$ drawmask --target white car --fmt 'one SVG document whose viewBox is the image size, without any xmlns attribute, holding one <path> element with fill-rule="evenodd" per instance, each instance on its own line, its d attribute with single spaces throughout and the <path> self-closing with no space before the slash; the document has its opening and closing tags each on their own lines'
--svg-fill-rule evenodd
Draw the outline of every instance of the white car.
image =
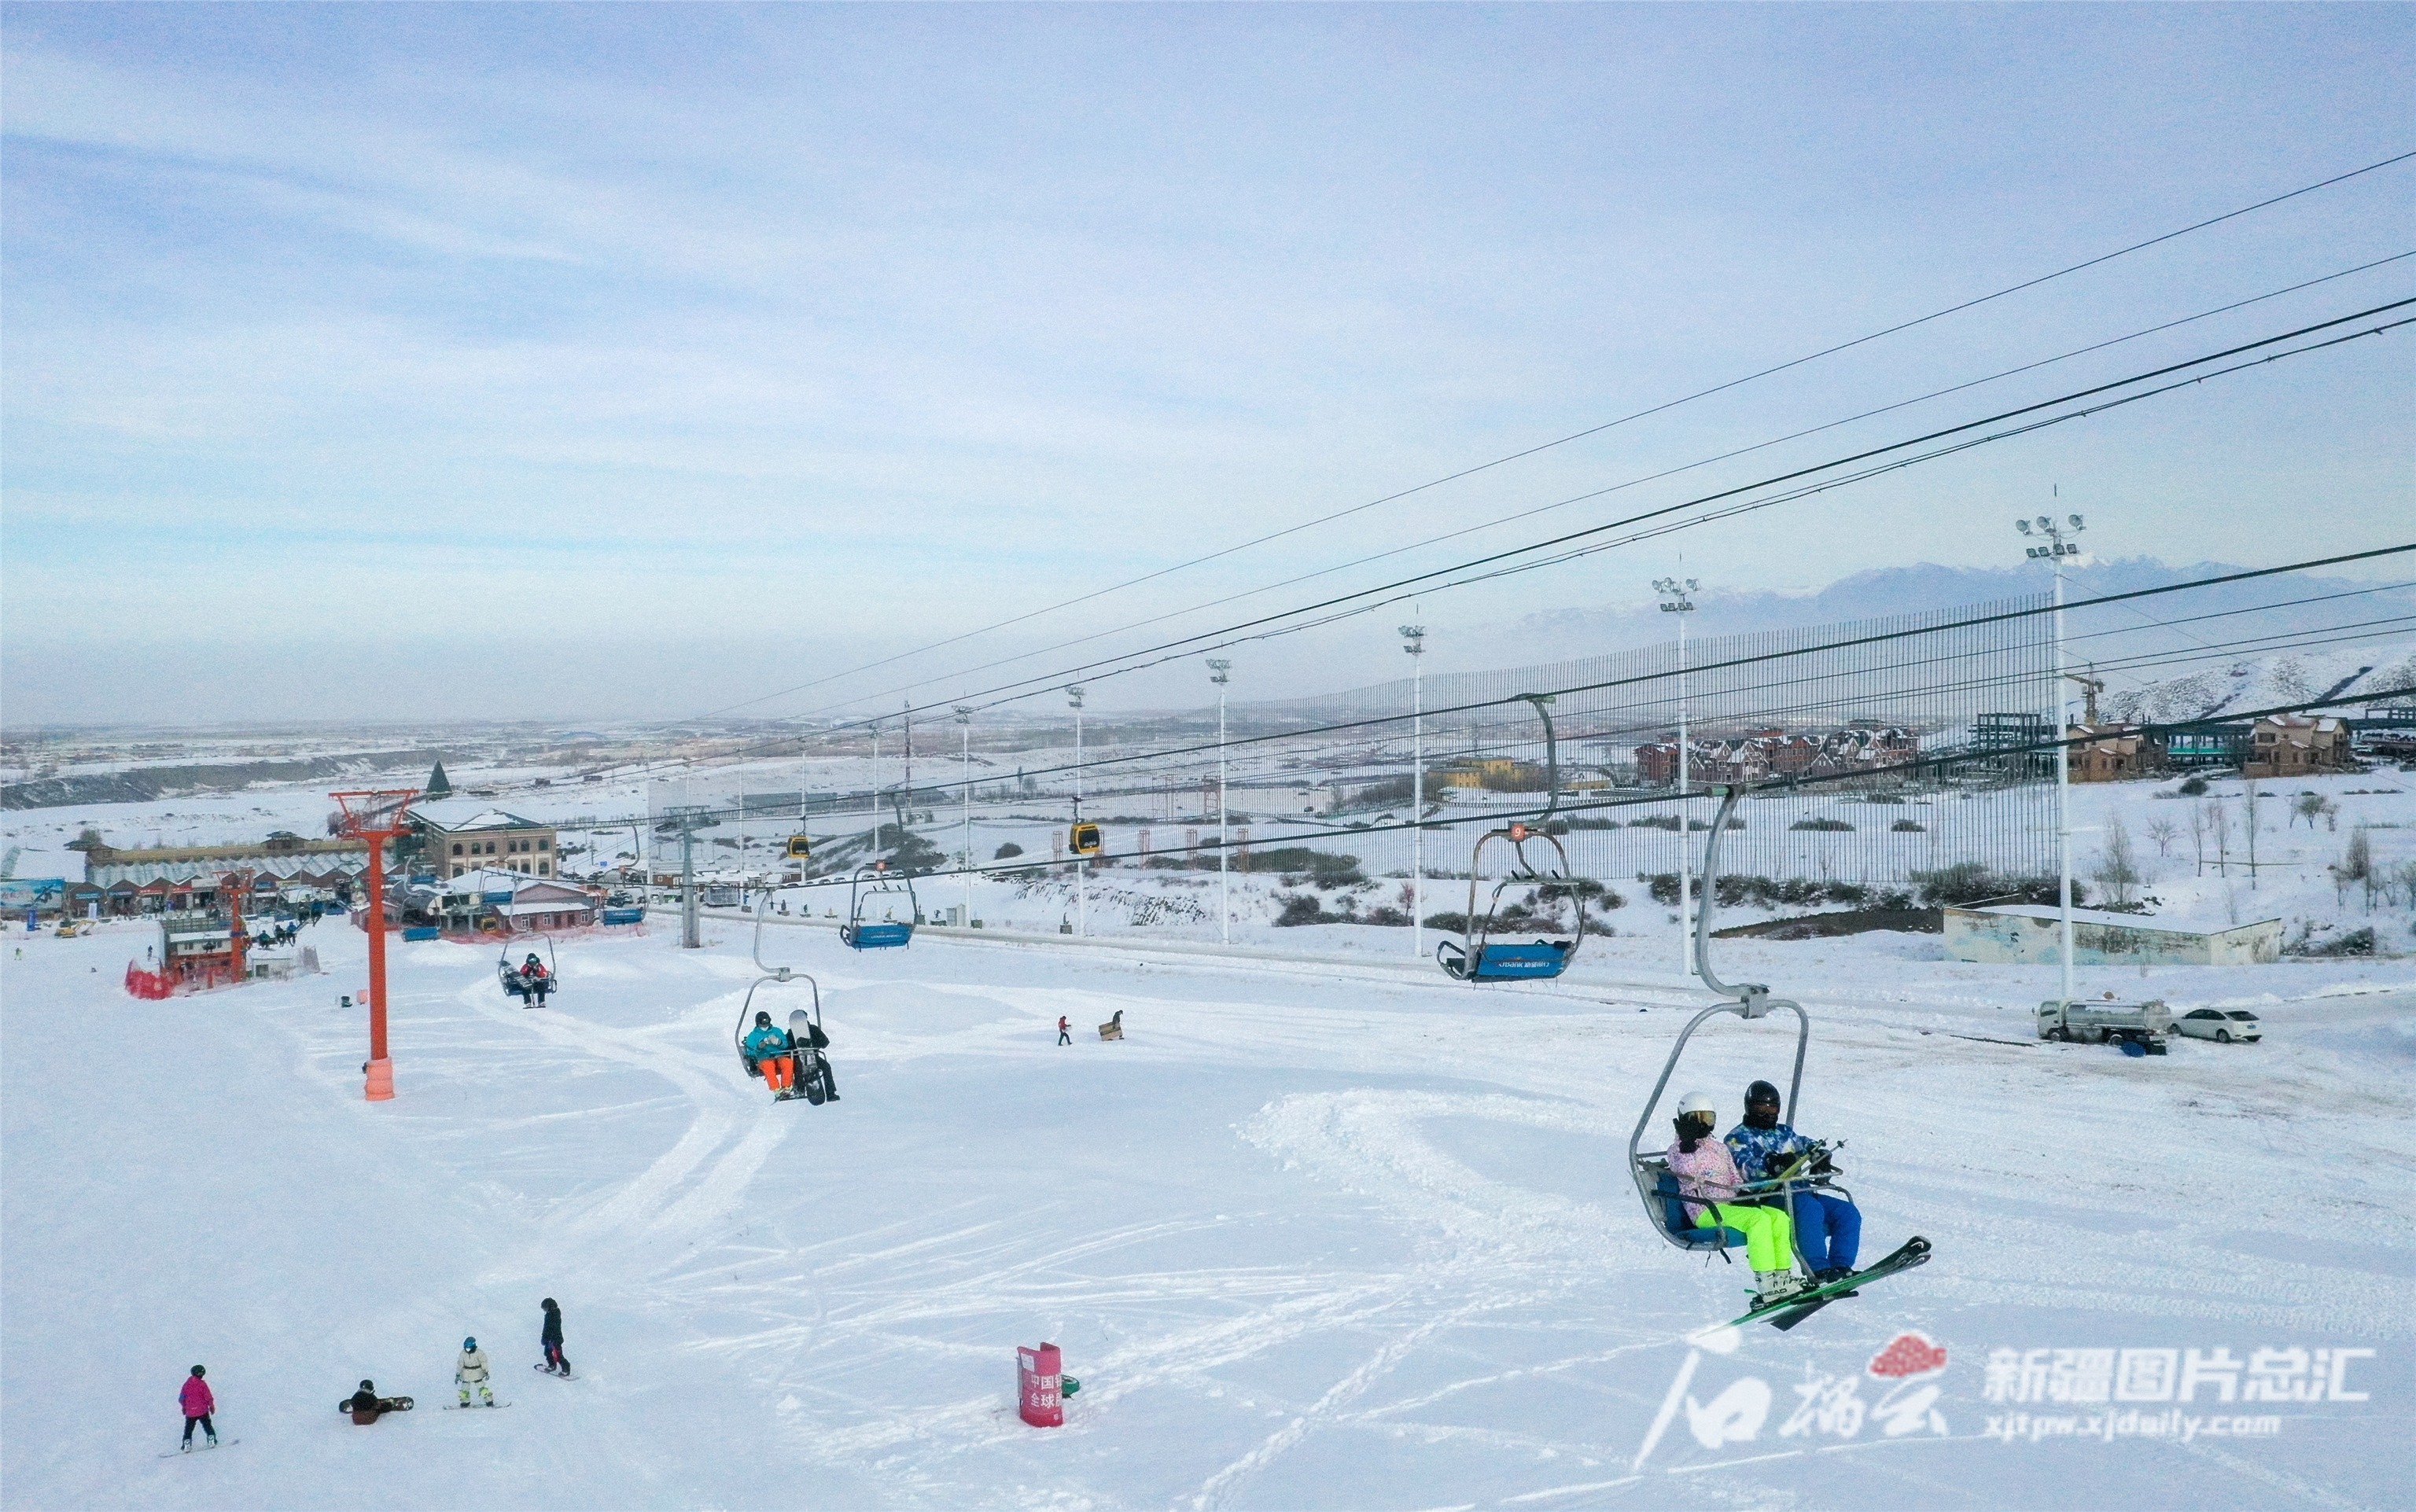
<svg viewBox="0 0 2416 1512">
<path fill-rule="evenodd" d="M 2204 1008 L 2183 1014 L 2175 1021 L 2174 1028 L 2183 1035 L 2228 1043 L 2236 1040 L 2256 1041 L 2261 1040 L 2262 1030 L 2261 1023 L 2254 1013 L 2243 1010 L 2225 1010 Z"/>
</svg>

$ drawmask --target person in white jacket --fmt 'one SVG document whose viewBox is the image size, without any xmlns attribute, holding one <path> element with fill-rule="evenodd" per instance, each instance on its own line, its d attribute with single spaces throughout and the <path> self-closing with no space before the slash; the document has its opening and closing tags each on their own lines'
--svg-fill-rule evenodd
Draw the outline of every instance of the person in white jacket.
<svg viewBox="0 0 2416 1512">
<path fill-rule="evenodd" d="M 495 1404 L 489 1384 L 490 1370 L 488 1358 L 480 1349 L 475 1337 L 465 1338 L 457 1364 L 455 1376 L 461 1407 L 470 1405 L 473 1387 L 476 1390 L 485 1406 L 491 1407 Z"/>
</svg>

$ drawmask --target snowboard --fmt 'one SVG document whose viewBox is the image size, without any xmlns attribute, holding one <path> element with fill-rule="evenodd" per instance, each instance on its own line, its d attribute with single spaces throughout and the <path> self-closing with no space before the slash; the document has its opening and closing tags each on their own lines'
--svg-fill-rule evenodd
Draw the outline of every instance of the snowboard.
<svg viewBox="0 0 2416 1512">
<path fill-rule="evenodd" d="M 1757 1322 L 1768 1322 L 1782 1331 L 1789 1330 L 1826 1306 L 1865 1284 L 1917 1266 L 1927 1262 L 1931 1248 L 1927 1239 L 1916 1235 L 1883 1259 L 1835 1280 L 1764 1306 L 1757 1306 L 1731 1322 L 1733 1326 Z"/>
<path fill-rule="evenodd" d="M 188 1448 L 181 1448 L 162 1453 L 159 1458 L 167 1459 L 179 1458 L 186 1454 L 228 1446 L 240 1443 L 240 1439 L 229 1438 L 204 1444 Z"/>
<path fill-rule="evenodd" d="M 492 1401 L 494 1402 L 445 1404 L 442 1410 L 448 1411 L 477 1410 L 499 1410 L 513 1405 L 506 1401 Z"/>
<path fill-rule="evenodd" d="M 565 1372 L 559 1373 L 550 1370 L 546 1365 L 541 1362 L 531 1367 L 536 1370 L 551 1375 L 560 1380 L 574 1380 L 578 1379 L 575 1374 Z"/>
</svg>

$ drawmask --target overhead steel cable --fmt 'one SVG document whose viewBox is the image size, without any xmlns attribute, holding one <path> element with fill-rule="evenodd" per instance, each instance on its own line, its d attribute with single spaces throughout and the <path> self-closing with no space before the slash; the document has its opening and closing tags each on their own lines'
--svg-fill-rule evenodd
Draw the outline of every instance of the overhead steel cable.
<svg viewBox="0 0 2416 1512">
<path fill-rule="evenodd" d="M 1476 465 L 1048 606 L 748 701 L 696 716 L 702 718 L 870 670 L 1085 603 L 1471 477 L 1679 407 L 1905 332 L 2154 247 L 2415 158 L 2415 150 L 2381 159 L 1897 323 Z"/>
<path fill-rule="evenodd" d="M 1667 680 L 1672 672 L 1654 671 L 1427 708 L 1415 716 L 1408 712 L 1371 716 L 1257 735 L 1233 737 L 1223 742 L 1227 751 L 1341 733 L 1374 731 L 1419 717 L 1430 720 L 1524 705 L 1534 693 L 1562 697 L 1628 688 Z M 1689 663 L 1689 677 L 1706 677 L 1723 670 L 1802 658 L 2049 615 L 2054 606 L 2045 604 L 1961 617 L 1925 625 L 1829 639 L 1801 646 Z M 2063 606 L 2068 613 L 2105 605 L 2121 605 L 2168 594 L 2416 552 L 2416 542 L 2071 600 Z M 1034 778 L 1215 754 L 1217 742 L 1200 741 L 1193 744 L 1095 757 L 1030 770 L 1024 775 Z M 917 791 L 948 792 L 966 785 L 964 779 L 951 778 L 916 784 Z M 2221 613 L 2243 613 L 2291 606 L 2297 600 Z M 2389 585 L 2378 586 L 2326 598 L 2385 591 Z"/>
<path fill-rule="evenodd" d="M 992 697 L 991 708 L 1072 680 L 1096 681 L 1371 611 L 1416 592 L 1428 593 L 1551 565 L 1591 553 L 1796 499 L 2187 387 L 2207 381 L 2398 328 L 2410 322 L 2397 321 L 2091 404 L 2060 415 L 2041 415 L 2045 412 L 2416 305 L 2409 297 L 1899 441 L 1494 553 L 1141 649 L 950 696 L 952 704 Z M 1801 480 L 2024 416 L 2040 416 L 2016 427 L 1955 442 L 1914 457 L 1888 461 L 1841 478 L 1808 483 Z M 1656 520 L 1666 522 L 1651 530 L 1539 561 L 1513 563 L 1515 560 Z M 1356 604 L 1350 611 L 1270 632 L 1270 625 Z M 1744 501 L 1741 497 L 1792 482 L 1801 486 L 1774 498 Z M 1673 521 L 1668 517 L 1727 501 L 1739 501 L 1709 514 Z M 884 715 L 842 724 L 837 727 L 861 727 L 892 717 Z M 1458 581 L 1436 581 L 1481 568 L 1494 569 Z M 905 691 L 903 687 L 844 701 L 850 703 Z"/>
<path fill-rule="evenodd" d="M 1279 838 L 1288 846 L 1330 839 L 1353 839 L 1374 834 L 1448 829 L 1476 823 L 1498 825 L 1515 819 L 1554 817 L 1623 808 L 1665 805 L 1712 796 L 1708 788 L 1682 796 L 1671 792 L 1601 800 L 1562 799 L 1556 805 L 1522 810 L 1488 808 L 1482 813 L 1447 820 L 1427 818 L 1285 833 Z M 2060 747 L 2078 750 L 2104 737 L 2083 735 L 1916 758 L 1881 769 L 1775 779 L 1746 785 L 1751 791 L 1775 795 L 1852 782 L 1868 783 L 1876 776 L 1900 777 L 1924 771 L 2050 754 Z M 2416 684 L 2346 696 L 2331 696 L 2188 720 L 2134 722 L 2142 734 L 2152 737 L 2283 715 L 2416 696 Z M 1069 864 L 1062 861 L 1028 861 L 1019 857 L 1002 861 L 914 873 L 916 878 L 978 877 Z M 1263 842 L 1203 839 L 1179 852 L 1187 855 L 1242 849 Z M 1085 858 L 1094 865 L 1115 861 L 1149 859 L 1154 854 L 1136 850 L 1095 853 Z M 784 888 L 845 886 L 847 877 L 834 876 L 784 884 Z"/>
<path fill-rule="evenodd" d="M 2415 305 L 2408 297 L 1917 436 L 1465 561 L 1120 655 L 954 696 L 949 701 L 981 711 L 1011 703 L 1075 678 L 1095 681 L 1213 651 L 1335 622 L 1412 596 L 1534 570 L 1676 530 L 1693 527 L 1810 495 L 2250 369 L 2401 328 L 2412 322 L 2406 318 L 2233 365 L 1959 442 L 1909 458 L 1896 458 L 1840 478 L 1811 482 L 1770 498 L 1740 501 L 1719 510 L 1678 521 L 1667 516 L 1993 425 L 2113 392 Z M 1663 522 L 1648 530 L 1537 561 L 1503 565 L 1515 559 L 1656 519 Z M 896 716 L 881 714 L 825 727 L 829 729 L 871 728 Z M 1276 629 L 1265 627 L 1329 608 L 1341 611 Z M 1482 567 L 1493 568 L 1471 577 L 1438 584 L 1435 579 Z M 789 734 L 751 748 L 754 752 L 798 738 Z M 624 776 L 646 776 L 657 764 L 646 763 Z M 717 753 L 717 760 L 747 755 L 748 751 Z"/>
<path fill-rule="evenodd" d="M 2416 250 L 2383 258 L 1980 377 L 1570 497 L 1537 505 L 1318 569 L 966 667 L 943 676 L 972 676 L 1241 601 L 1534 517 L 1610 494 L 1643 486 L 2085 355 L 2415 257 Z M 711 717 L 788 696 L 849 674 L 840 674 L 727 705 L 700 717 Z M 873 694 L 861 695 L 792 717 L 803 718 L 868 698 L 907 693 L 939 679 L 927 677 Z"/>
</svg>

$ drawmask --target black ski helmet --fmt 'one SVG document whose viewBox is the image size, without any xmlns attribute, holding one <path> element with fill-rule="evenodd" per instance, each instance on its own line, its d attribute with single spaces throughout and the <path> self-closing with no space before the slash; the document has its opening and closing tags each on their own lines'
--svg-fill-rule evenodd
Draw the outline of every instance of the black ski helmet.
<svg viewBox="0 0 2416 1512">
<path fill-rule="evenodd" d="M 1782 1102 L 1774 1085 L 1765 1081 L 1755 1081 L 1748 1088 L 1745 1097 L 1745 1126 L 1754 1129 L 1771 1129 L 1776 1126 Z"/>
<path fill-rule="evenodd" d="M 359 1382 L 359 1389 L 365 1391 L 373 1391 L 374 1387 L 371 1380 L 365 1378 Z"/>
<path fill-rule="evenodd" d="M 194 1377 L 198 1378 L 205 1375 L 205 1367 L 197 1364 L 190 1369 L 190 1374 Z"/>
<path fill-rule="evenodd" d="M 756 1015 L 755 1022 L 759 1026 L 769 1026 L 771 1023 L 771 1017 L 768 1010 L 758 1010 Z"/>
<path fill-rule="evenodd" d="M 558 1310 L 558 1303 L 552 1297 L 548 1297 L 541 1300 L 541 1308 L 547 1311 Z"/>
</svg>

